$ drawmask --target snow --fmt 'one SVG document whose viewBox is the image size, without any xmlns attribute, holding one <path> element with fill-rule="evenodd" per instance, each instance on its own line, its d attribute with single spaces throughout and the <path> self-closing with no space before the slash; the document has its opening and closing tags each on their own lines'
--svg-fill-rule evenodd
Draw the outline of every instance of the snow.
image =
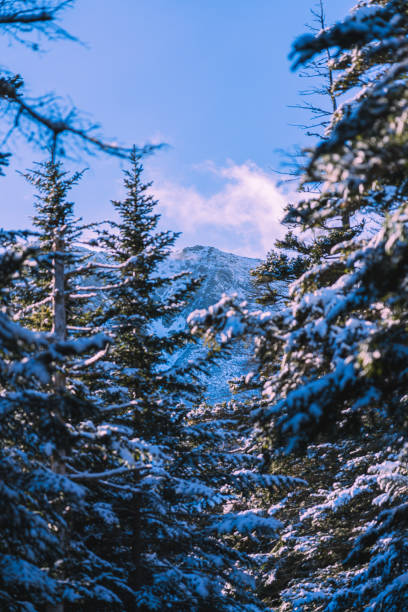
<svg viewBox="0 0 408 612">
<path fill-rule="evenodd" d="M 176 274 L 185 271 L 189 272 L 193 278 L 203 277 L 203 282 L 193 297 L 192 302 L 187 304 L 179 315 L 174 320 L 158 322 L 153 331 L 159 330 L 161 335 L 166 335 L 170 329 L 179 329 L 186 320 L 192 321 L 195 316 L 204 316 L 205 310 L 217 303 L 222 295 L 236 295 L 239 302 L 246 302 L 248 307 L 253 303 L 253 287 L 249 272 L 259 264 L 259 260 L 239 256 L 211 247 L 197 245 L 172 252 L 167 261 L 163 262 L 159 272 L 167 275 Z M 242 342 L 230 355 L 208 366 L 208 374 L 202 374 L 199 380 L 205 383 L 207 398 L 211 403 L 231 399 L 231 393 L 228 381 L 241 375 L 243 371 L 247 370 L 251 352 L 249 347 Z M 184 367 L 190 362 L 202 357 L 207 350 L 200 340 L 196 345 L 190 345 L 169 357 L 169 365 Z M 225 332 L 225 340 L 239 333 L 242 328 L 239 320 L 231 313 L 229 324 L 229 330 Z"/>
<path fill-rule="evenodd" d="M 111 525 L 119 525 L 119 520 L 112 508 L 111 504 L 108 504 L 103 502 L 99 502 L 94 504 L 93 509 L 97 514 L 106 524 Z"/>
<path fill-rule="evenodd" d="M 253 532 L 259 531 L 265 533 L 269 533 L 274 534 L 282 527 L 282 523 L 276 519 L 270 516 L 264 517 L 252 510 L 242 511 L 244 512 L 224 514 L 222 519 L 218 520 L 213 523 L 212 529 L 221 534 L 228 534 L 237 532 L 243 535 Z"/>
<path fill-rule="evenodd" d="M 48 601 L 52 602 L 53 598 L 57 593 L 57 585 L 55 580 L 48 576 L 46 572 L 26 561 L 20 558 L 15 557 L 9 554 L 3 554 L 0 559 L 0 574 L 3 580 L 6 585 L 19 585 L 28 591 L 31 589 L 40 590 L 48 596 Z"/>
</svg>

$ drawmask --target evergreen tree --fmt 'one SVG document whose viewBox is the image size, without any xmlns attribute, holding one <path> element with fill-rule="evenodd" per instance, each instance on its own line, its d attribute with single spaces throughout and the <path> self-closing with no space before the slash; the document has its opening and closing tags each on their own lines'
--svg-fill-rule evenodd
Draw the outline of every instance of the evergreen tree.
<svg viewBox="0 0 408 612">
<path fill-rule="evenodd" d="M 56 479 L 65 479 L 72 490 L 76 491 L 78 499 L 66 502 L 64 498 L 55 499 L 55 512 L 64 512 L 64 518 L 53 531 L 58 543 L 54 566 L 49 566 L 48 571 L 55 579 L 54 595 L 57 602 L 49 610 L 89 609 L 92 605 L 100 609 L 121 610 L 129 591 L 125 573 L 120 564 L 113 564 L 107 543 L 119 528 L 119 522 L 112 509 L 112 499 L 117 499 L 115 476 L 129 477 L 143 465 L 148 454 L 138 442 L 130 440 L 126 430 L 120 431 L 107 420 L 106 408 L 98 396 L 93 396 L 84 381 L 87 376 L 95 376 L 94 365 L 106 352 L 108 341 L 107 335 L 94 340 L 82 337 L 74 341 L 67 339 L 84 332 L 95 331 L 92 327 L 78 325 L 86 315 L 90 320 L 98 311 L 92 302 L 97 294 L 74 284 L 76 279 L 84 280 L 86 273 L 93 270 L 93 262 L 86 262 L 90 254 L 84 256 L 74 242 L 81 237 L 81 227 L 73 215 L 73 204 L 66 200 L 67 192 L 79 178 L 78 174 L 70 177 L 63 171 L 61 165 L 51 162 L 40 166 L 38 170 L 28 176 L 40 192 L 36 204 L 35 225 L 40 231 L 36 241 L 36 266 L 29 265 L 27 270 L 35 272 L 31 276 L 25 275 L 23 285 L 17 280 L 11 293 L 15 315 L 33 328 L 48 329 L 56 341 L 76 348 L 80 356 L 63 367 L 56 368 L 44 391 L 57 401 L 56 418 L 63 428 L 47 446 L 49 456 L 42 469 L 54 472 Z M 24 309 L 16 309 L 16 303 L 27 286 Z M 93 386 L 100 389 L 102 383 L 95 380 Z M 105 544 L 101 549 L 95 533 Z"/>
<path fill-rule="evenodd" d="M 117 364 L 117 369 L 109 374 L 119 388 L 123 387 L 128 398 L 143 401 L 148 405 L 152 398 L 163 391 L 167 394 L 180 389 L 196 391 L 197 385 L 187 385 L 184 379 L 173 374 L 173 369 L 166 368 L 169 358 L 190 339 L 182 324 L 165 333 L 166 323 L 177 315 L 198 285 L 198 280 L 188 278 L 188 274 L 182 273 L 175 276 L 166 276 L 160 267 L 169 255 L 178 234 L 167 231 L 157 231 L 160 216 L 154 210 L 157 203 L 149 192 L 152 183 L 143 183 L 143 153 L 134 148 L 131 155 L 130 169 L 125 171 L 124 185 L 128 196 L 122 201 L 114 201 L 113 205 L 119 217 L 119 222 L 111 222 L 112 231 L 101 232 L 101 243 L 110 263 L 114 265 L 111 276 L 106 279 L 108 302 L 106 310 L 106 323 L 114 335 L 115 341 L 112 353 L 112 362 Z M 147 423 L 150 414 L 144 414 L 143 422 Z"/>
<path fill-rule="evenodd" d="M 248 313 L 234 303 L 207 315 L 210 336 L 254 334 L 264 401 L 252 415 L 264 430 L 264 443 L 272 457 L 281 450 L 306 453 L 306 460 L 322 470 L 311 497 L 300 511 L 292 507 L 295 529 L 289 529 L 277 552 L 277 604 L 284 610 L 404 609 L 407 605 L 406 474 L 406 244 L 406 151 L 407 3 L 394 0 L 380 2 L 360 1 L 348 19 L 314 36 L 307 35 L 295 42 L 294 55 L 299 66 L 327 48 L 337 49 L 338 68 L 343 70 L 338 83 L 345 93 L 362 84 L 358 94 L 339 108 L 328 137 L 313 150 L 304 180 L 306 184 L 322 184 L 321 194 L 303 200 L 289 212 L 288 221 L 301 222 L 310 230 L 347 212 L 351 223 L 359 222 L 363 214 L 388 211 L 383 227 L 373 237 L 361 235 L 337 247 L 330 258 L 309 270 L 293 285 L 287 308 L 277 313 Z M 274 361 L 276 354 L 285 356 L 280 364 Z M 331 474 L 326 483 L 323 471 Z M 290 511 L 290 502 L 282 510 Z"/>
<path fill-rule="evenodd" d="M 27 172 L 24 176 L 38 191 L 35 204 L 36 212 L 33 218 L 33 224 L 37 231 L 38 238 L 36 242 L 41 253 L 41 265 L 27 269 L 25 277 L 20 280 L 15 292 L 15 315 L 21 322 L 38 330 L 55 332 L 64 340 L 66 336 L 66 326 L 71 323 L 73 306 L 70 295 L 73 291 L 70 276 L 82 263 L 79 252 L 75 250 L 74 243 L 80 239 L 82 231 L 78 221 L 74 218 L 72 202 L 67 201 L 66 197 L 71 188 L 80 180 L 82 172 L 70 176 L 62 170 L 61 163 L 50 162 L 39 164 L 33 172 Z M 59 312 L 58 321 L 54 321 L 55 311 Z"/>
<path fill-rule="evenodd" d="M 312 267 L 326 260 L 333 259 L 333 249 L 342 243 L 351 240 L 361 232 L 364 224 L 357 224 L 352 228 L 346 228 L 338 226 L 323 230 L 319 229 L 313 238 L 308 240 L 301 237 L 301 229 L 298 221 L 295 225 L 298 231 L 289 230 L 282 240 L 276 239 L 274 248 L 267 255 L 266 260 L 251 271 L 257 295 L 257 301 L 264 306 L 278 306 L 284 304 L 289 299 L 288 286 L 299 278 Z M 322 282 L 330 283 L 341 271 L 333 266 Z"/>
<path fill-rule="evenodd" d="M 148 192 L 150 185 L 143 182 L 141 156 L 134 150 L 130 169 L 125 173 L 126 200 L 114 203 L 120 221 L 112 225 L 115 231 L 102 233 L 102 243 L 107 250 L 107 269 L 112 270 L 106 281 L 107 328 L 114 342 L 109 359 L 99 363 L 111 381 L 104 391 L 105 396 L 118 402 L 113 410 L 117 427 L 130 429 L 152 454 L 152 461 L 135 476 L 132 493 L 113 506 L 119 517 L 122 532 L 117 541 L 116 553 L 127 573 L 129 584 L 136 596 L 130 593 L 127 606 L 142 610 L 158 609 L 181 610 L 226 610 L 263 609 L 253 590 L 253 578 L 247 573 L 253 563 L 248 553 L 233 546 L 232 536 L 242 535 L 255 538 L 255 534 L 275 534 L 279 524 L 274 518 L 232 507 L 226 515 L 222 513 L 223 505 L 237 496 L 232 491 L 255 486 L 248 473 L 238 470 L 253 460 L 247 453 L 232 452 L 224 446 L 233 434 L 228 428 L 231 422 L 197 405 L 200 389 L 194 379 L 194 368 L 183 371 L 172 365 L 171 355 L 190 338 L 175 318 L 198 283 L 182 273 L 173 278 L 164 274 L 162 268 L 177 235 L 157 231 L 158 216 L 154 209 L 157 203 Z"/>
<path fill-rule="evenodd" d="M 102 350 L 108 339 L 102 335 L 78 341 L 63 341 L 54 336 L 35 333 L 11 321 L 4 310 L 1 314 L 1 381 L 2 408 L 0 422 L 1 433 L 0 456 L 1 517 L 2 533 L 0 557 L 0 602 L 4 610 L 41 610 L 47 605 L 52 609 L 61 609 L 60 601 L 78 602 L 85 600 L 99 602 L 113 600 L 113 595 L 106 585 L 108 578 L 100 574 L 103 565 L 109 568 L 111 583 L 121 572 L 94 555 L 81 539 L 79 531 L 71 530 L 71 525 L 84 519 L 92 510 L 86 485 L 80 483 L 85 477 L 71 466 L 70 459 L 74 458 L 85 436 L 81 420 L 88 422 L 95 410 L 91 405 L 68 390 L 55 385 L 55 378 L 65 374 L 69 362 L 78 360 L 82 354 Z M 13 250 L 3 251 L 0 259 L 1 273 L 1 290 L 6 303 L 9 280 L 16 274 L 27 257 L 35 257 L 35 253 Z M 91 440 L 87 436 L 88 454 L 93 455 L 100 446 L 98 439 Z M 55 464 L 66 466 L 64 470 L 55 470 Z"/>
</svg>

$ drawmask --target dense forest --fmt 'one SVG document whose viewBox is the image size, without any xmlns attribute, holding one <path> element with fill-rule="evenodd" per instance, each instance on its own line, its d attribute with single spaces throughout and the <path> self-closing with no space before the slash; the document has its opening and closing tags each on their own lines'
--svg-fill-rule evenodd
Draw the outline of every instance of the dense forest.
<svg viewBox="0 0 408 612">
<path fill-rule="evenodd" d="M 36 192 L 32 229 L 0 230 L 0 610 L 6 612 L 135 611 L 220 612 L 364 610 L 398 612 L 408 609 L 408 10 L 406 0 L 359 0 L 342 22 L 326 24 L 322 0 L 312 10 L 312 29 L 295 40 L 290 55 L 293 69 L 313 78 L 312 97 L 299 105 L 310 113 L 308 149 L 290 154 L 292 179 L 298 186 L 298 197 L 286 207 L 282 222 L 286 232 L 251 274 L 257 301 L 255 309 L 233 295 L 222 295 L 216 304 L 191 312 L 184 325 L 163 325 L 184 310 L 202 282 L 187 272 L 167 273 L 164 266 L 179 235 L 160 229 L 153 184 L 144 178 L 143 160 L 156 148 L 112 145 L 76 108 L 67 109 L 57 96 L 26 97 L 24 76 L 0 67 L 1 128 L 5 135 L 0 153 L 0 182 L 6 181 L 13 143 L 28 142 L 40 159 L 23 175 Z M 66 158 L 76 152 L 115 156 L 125 161 L 124 198 L 112 202 L 113 221 L 83 224 L 71 199 L 84 173 L 67 171 Z M 60 22 L 68 3 L 54 0 L 0 0 L 0 30 L 36 53 L 39 40 L 72 39 Z M 231 401 L 209 403 L 205 375 L 245 345 L 251 354 L 247 369 L 231 382 Z M 205 348 L 186 364 L 171 358 L 181 348 L 200 341 Z"/>
</svg>

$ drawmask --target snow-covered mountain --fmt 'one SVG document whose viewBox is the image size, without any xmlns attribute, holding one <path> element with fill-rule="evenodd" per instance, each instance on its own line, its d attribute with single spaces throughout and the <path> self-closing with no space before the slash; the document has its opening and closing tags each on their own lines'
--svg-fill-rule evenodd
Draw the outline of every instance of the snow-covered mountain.
<svg viewBox="0 0 408 612">
<path fill-rule="evenodd" d="M 189 307 L 190 311 L 197 308 L 205 308 L 218 301 L 222 293 L 237 293 L 240 299 L 254 302 L 254 289 L 249 272 L 261 262 L 257 259 L 249 258 L 225 252 L 213 247 L 196 245 L 198 246 L 188 247 L 178 251 L 174 251 L 166 261 L 166 271 L 171 274 L 186 270 L 191 273 L 193 278 L 203 276 L 204 280 Z"/>
<path fill-rule="evenodd" d="M 222 251 L 217 248 L 197 245 L 173 252 L 169 258 L 164 262 L 162 271 L 170 275 L 185 271 L 190 272 L 193 278 L 200 277 L 204 279 L 192 300 L 179 315 L 176 320 L 171 321 L 169 325 L 172 329 L 185 326 L 186 318 L 193 310 L 205 308 L 217 302 L 223 293 L 230 294 L 236 293 L 239 299 L 247 301 L 249 305 L 255 304 L 254 288 L 251 281 L 250 270 L 259 265 L 259 260 L 240 256 Z M 212 369 L 206 385 L 208 389 L 207 397 L 212 401 L 221 401 L 230 397 L 228 381 L 248 370 L 250 353 L 249 348 L 241 343 L 231 358 L 225 359 Z M 181 365 L 204 351 L 204 347 L 199 344 L 189 346 L 175 355 L 173 361 L 174 365 Z"/>
<path fill-rule="evenodd" d="M 206 308 L 215 303 L 220 299 L 223 293 L 230 294 L 237 294 L 239 301 L 247 301 L 249 306 L 260 307 L 255 304 L 254 288 L 251 280 L 250 271 L 260 263 L 259 259 L 248 258 L 225 252 L 213 247 L 196 245 L 172 252 L 168 258 L 164 261 L 158 271 L 159 275 L 170 276 L 186 271 L 190 273 L 193 278 L 203 278 L 201 285 L 185 308 L 173 319 L 169 321 L 156 321 L 153 325 L 154 332 L 165 335 L 170 330 L 187 328 L 186 319 L 193 310 Z M 203 377 L 203 382 L 208 390 L 206 394 L 210 402 L 228 400 L 231 396 L 227 382 L 249 370 L 250 348 L 241 342 L 232 356 L 224 359 L 210 369 L 209 376 Z M 188 346 L 169 357 L 168 366 L 181 366 L 203 354 L 206 349 L 200 342 Z M 109 259 L 103 251 L 92 251 L 92 258 L 100 263 L 109 263 Z M 101 282 L 96 278 L 91 283 L 97 285 Z M 173 292 L 174 288 L 169 287 L 168 291 Z M 90 252 L 81 248 L 84 253 Z"/>
</svg>

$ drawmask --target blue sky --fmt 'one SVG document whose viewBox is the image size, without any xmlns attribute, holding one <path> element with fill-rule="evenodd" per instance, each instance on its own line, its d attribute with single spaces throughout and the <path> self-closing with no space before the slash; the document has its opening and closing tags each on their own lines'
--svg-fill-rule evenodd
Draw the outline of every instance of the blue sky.
<svg viewBox="0 0 408 612">
<path fill-rule="evenodd" d="M 65 13 L 63 25 L 86 44 L 81 45 L 65 41 L 44 45 L 47 52 L 35 54 L 17 44 L 4 39 L 0 41 L 1 60 L 9 69 L 23 74 L 30 92 L 37 94 L 53 91 L 70 98 L 80 109 L 88 111 L 102 125 L 104 134 L 123 143 L 167 142 L 170 146 L 146 161 L 146 178 L 154 180 L 154 192 L 159 198 L 163 227 L 184 232 L 177 246 L 201 243 L 252 256 L 264 256 L 278 234 L 280 210 L 288 195 L 276 186 L 277 177 L 272 170 L 279 167 L 283 157 L 279 150 L 307 142 L 301 132 L 289 124 L 305 121 L 298 111 L 287 107 L 300 102 L 298 91 L 305 85 L 291 70 L 287 57 L 294 38 L 304 32 L 313 0 L 235 0 L 78 0 L 75 7 Z M 112 217 L 110 200 L 122 196 L 120 161 L 100 156 L 82 159 L 74 168 L 90 167 L 81 183 L 72 193 L 78 212 L 86 221 Z M 21 142 L 15 143 L 12 164 L 1 184 L 3 205 L 1 225 L 7 228 L 29 226 L 33 199 L 33 191 L 16 172 L 43 158 L 43 154 L 29 148 Z M 331 21 L 341 18 L 354 3 L 350 0 L 327 0 L 328 17 Z"/>
</svg>

